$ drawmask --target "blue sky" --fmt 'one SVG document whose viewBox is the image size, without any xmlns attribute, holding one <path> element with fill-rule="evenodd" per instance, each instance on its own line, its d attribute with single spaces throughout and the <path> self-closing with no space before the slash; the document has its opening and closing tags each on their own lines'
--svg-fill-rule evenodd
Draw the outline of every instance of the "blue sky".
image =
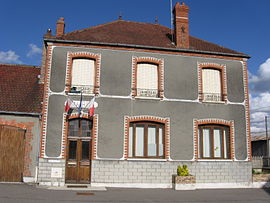
<svg viewBox="0 0 270 203">
<path fill-rule="evenodd" d="M 54 34 L 56 20 L 60 17 L 64 17 L 66 24 L 66 32 L 84 28 L 116 20 L 120 13 L 125 20 L 154 23 L 156 15 L 158 17 L 159 23 L 170 28 L 170 0 L 101 0 L 97 1 L 93 0 L 49 0 L 45 1 L 35 0 L 7 0 L 1 2 L 0 23 L 1 30 L 0 39 L 0 62 L 5 63 L 19 63 L 33 65 L 40 65 L 41 59 L 42 36 L 46 33 L 47 28 L 51 28 Z M 270 106 L 270 49 L 270 0 L 264 0 L 183 0 L 190 8 L 190 35 L 248 54 L 252 57 L 248 62 L 250 77 L 251 107 L 258 110 L 253 110 L 252 119 L 253 126 L 257 127 L 252 130 L 257 131 L 261 130 L 262 123 L 256 124 L 256 118 L 259 122 L 263 117 L 269 113 L 270 108 L 261 108 L 266 106 Z M 177 0 L 172 0 L 174 6 Z"/>
</svg>

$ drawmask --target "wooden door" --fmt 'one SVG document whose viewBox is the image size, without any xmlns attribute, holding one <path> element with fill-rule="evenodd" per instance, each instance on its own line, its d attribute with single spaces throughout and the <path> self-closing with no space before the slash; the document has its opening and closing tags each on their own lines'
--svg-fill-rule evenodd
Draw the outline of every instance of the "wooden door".
<svg viewBox="0 0 270 203">
<path fill-rule="evenodd" d="M 0 124 L 0 182 L 19 182 L 23 181 L 24 158 L 25 133 L 25 130 L 19 128 L 7 126 L 1 126 Z"/>
<path fill-rule="evenodd" d="M 66 163 L 66 183 L 90 183 L 91 167 L 91 141 L 92 125 L 92 121 L 85 119 L 74 119 L 69 121 L 68 140 L 68 145 Z"/>
</svg>

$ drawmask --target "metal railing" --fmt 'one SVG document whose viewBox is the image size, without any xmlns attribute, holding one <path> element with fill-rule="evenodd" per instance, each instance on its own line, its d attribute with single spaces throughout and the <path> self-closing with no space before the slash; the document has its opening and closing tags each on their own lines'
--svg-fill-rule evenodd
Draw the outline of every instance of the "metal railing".
<svg viewBox="0 0 270 203">
<path fill-rule="evenodd" d="M 222 94 L 218 93 L 202 93 L 202 99 L 203 101 L 207 101 L 214 102 L 223 101 L 223 97 Z"/>
<path fill-rule="evenodd" d="M 81 92 L 85 94 L 93 94 L 94 92 L 94 86 L 88 85 L 77 85 L 79 86 L 75 86 L 71 87 L 70 93 L 81 93 Z"/>
<path fill-rule="evenodd" d="M 137 96 L 148 97 L 158 97 L 158 90 L 156 89 L 145 89 L 137 88 Z"/>
</svg>

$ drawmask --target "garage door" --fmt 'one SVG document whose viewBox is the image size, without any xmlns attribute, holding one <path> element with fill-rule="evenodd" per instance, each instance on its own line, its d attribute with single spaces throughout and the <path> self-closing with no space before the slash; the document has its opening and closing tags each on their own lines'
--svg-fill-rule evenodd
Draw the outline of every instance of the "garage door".
<svg viewBox="0 0 270 203">
<path fill-rule="evenodd" d="M 24 152 L 25 134 L 25 130 L 19 128 L 7 126 L 0 125 L 0 182 L 21 182 L 23 177 L 24 159 Z"/>
</svg>

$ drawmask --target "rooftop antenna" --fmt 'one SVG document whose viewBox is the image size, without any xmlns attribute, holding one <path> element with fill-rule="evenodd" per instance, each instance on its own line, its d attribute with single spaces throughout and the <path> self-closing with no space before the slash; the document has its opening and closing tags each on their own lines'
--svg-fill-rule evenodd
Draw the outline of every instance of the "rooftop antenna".
<svg viewBox="0 0 270 203">
<path fill-rule="evenodd" d="M 173 17 L 172 12 L 173 14 L 172 5 L 172 0 L 170 0 L 170 6 L 171 20 L 171 34 L 172 44 L 174 44 L 174 40 L 173 31 Z"/>
</svg>

